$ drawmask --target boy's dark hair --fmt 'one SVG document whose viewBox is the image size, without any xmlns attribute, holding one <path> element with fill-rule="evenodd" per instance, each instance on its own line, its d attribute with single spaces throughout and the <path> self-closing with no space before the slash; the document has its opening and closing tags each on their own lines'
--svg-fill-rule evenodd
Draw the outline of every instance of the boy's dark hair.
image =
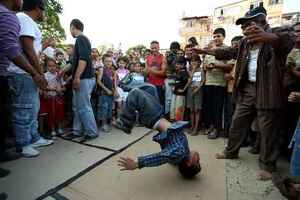
<svg viewBox="0 0 300 200">
<path fill-rule="evenodd" d="M 239 41 L 244 37 L 242 36 L 236 36 L 232 38 L 231 42 L 234 42 Z"/>
<path fill-rule="evenodd" d="M 70 24 L 70 25 L 75 27 L 77 29 L 83 32 L 84 28 L 84 24 L 78 19 L 73 19 Z"/>
<path fill-rule="evenodd" d="M 188 166 L 185 158 L 184 160 L 179 163 L 178 168 L 180 173 L 183 177 L 187 179 L 191 179 L 195 177 L 199 172 L 200 174 L 201 168 L 200 164 L 199 166 L 191 165 L 193 166 Z"/>
<path fill-rule="evenodd" d="M 49 62 L 52 62 L 56 64 L 56 60 L 52 58 L 47 57 L 47 59 L 45 61 L 45 65 L 48 65 Z"/>
<path fill-rule="evenodd" d="M 64 53 L 60 51 L 57 51 L 55 54 L 55 56 L 64 55 Z"/>
<path fill-rule="evenodd" d="M 103 63 L 105 59 L 110 57 L 111 58 L 113 57 L 111 55 L 106 53 L 106 55 L 105 53 L 102 57 L 102 61 Z"/>
<path fill-rule="evenodd" d="M 43 0 L 24 0 L 23 3 L 23 5 L 22 10 L 25 11 L 29 11 L 33 10 L 37 7 L 41 9 L 41 10 L 45 10 L 45 5 Z"/>
<path fill-rule="evenodd" d="M 175 64 L 183 64 L 185 66 L 187 61 L 186 60 L 184 56 L 180 56 L 175 59 Z"/>
<path fill-rule="evenodd" d="M 137 64 L 139 64 L 141 67 L 141 63 L 136 61 L 132 62 L 131 61 L 128 65 L 128 68 L 131 72 L 132 68 L 133 67 Z"/>
<path fill-rule="evenodd" d="M 157 41 L 153 41 L 149 44 L 153 45 L 151 44 L 159 44 L 159 42 Z"/>
<path fill-rule="evenodd" d="M 187 44 L 185 47 L 185 49 L 190 48 L 194 48 L 194 46 L 190 44 Z"/>
<path fill-rule="evenodd" d="M 194 37 L 192 37 L 188 39 L 189 43 L 190 41 L 193 46 L 197 46 L 198 44 L 197 39 Z"/>
<path fill-rule="evenodd" d="M 121 56 L 123 57 L 119 57 L 117 61 L 118 64 L 121 60 L 122 61 L 126 63 L 129 63 L 129 59 L 125 56 Z"/>
<path fill-rule="evenodd" d="M 171 52 L 173 50 L 179 50 L 180 48 L 180 44 L 177 42 L 175 41 L 170 44 L 170 48 Z"/>
<path fill-rule="evenodd" d="M 224 28 L 218 28 L 214 30 L 213 34 L 221 34 L 225 37 L 226 37 L 226 33 Z"/>
</svg>

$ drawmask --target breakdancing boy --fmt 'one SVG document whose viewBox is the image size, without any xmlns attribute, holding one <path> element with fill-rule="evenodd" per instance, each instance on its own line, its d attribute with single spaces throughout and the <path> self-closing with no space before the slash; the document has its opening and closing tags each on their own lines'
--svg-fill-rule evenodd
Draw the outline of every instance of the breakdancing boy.
<svg viewBox="0 0 300 200">
<path fill-rule="evenodd" d="M 147 128 L 154 129 L 160 132 L 153 137 L 153 141 L 154 141 L 160 144 L 161 150 L 159 153 L 138 157 L 137 160 L 130 158 L 121 157 L 117 164 L 121 167 L 121 171 L 126 170 L 132 170 L 141 169 L 145 167 L 155 167 L 167 163 L 177 165 L 182 176 L 186 178 L 192 178 L 200 172 L 201 170 L 199 153 L 194 151 L 190 151 L 187 138 L 183 129 L 189 122 L 177 122 L 172 124 L 163 117 L 163 109 L 156 94 L 154 87 L 149 87 L 146 89 L 135 88 L 129 94 L 123 110 L 119 118 L 115 124 L 117 128 L 122 130 L 128 134 L 130 134 L 136 119 L 137 110 L 139 115 L 141 123 Z"/>
</svg>

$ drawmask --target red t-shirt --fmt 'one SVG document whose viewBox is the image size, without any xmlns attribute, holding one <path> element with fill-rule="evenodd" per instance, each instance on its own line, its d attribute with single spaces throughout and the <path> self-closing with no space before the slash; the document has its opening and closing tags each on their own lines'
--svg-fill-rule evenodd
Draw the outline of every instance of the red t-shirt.
<svg viewBox="0 0 300 200">
<path fill-rule="evenodd" d="M 155 56 L 154 55 L 150 55 L 146 57 L 146 62 L 148 66 L 152 68 L 153 66 L 156 70 L 160 70 L 162 69 L 163 59 L 164 61 L 164 56 L 161 54 L 159 54 Z M 156 86 L 163 86 L 165 78 L 163 77 L 151 74 L 149 74 L 148 77 L 148 82 Z"/>
</svg>

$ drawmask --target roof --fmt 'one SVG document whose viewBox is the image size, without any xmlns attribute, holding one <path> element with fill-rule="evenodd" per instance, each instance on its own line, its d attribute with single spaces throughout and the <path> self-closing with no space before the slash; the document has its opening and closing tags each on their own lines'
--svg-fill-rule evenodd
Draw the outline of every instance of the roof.
<svg viewBox="0 0 300 200">
<path fill-rule="evenodd" d="M 180 20 L 185 20 L 198 19 L 209 19 L 209 16 L 196 16 L 192 17 L 185 17 Z"/>
<path fill-rule="evenodd" d="M 290 13 L 285 13 L 284 12 L 283 17 L 287 16 L 300 15 L 300 12 L 292 12 Z"/>
<path fill-rule="evenodd" d="M 246 0 L 240 0 L 242 1 L 232 2 L 234 3 L 225 4 L 221 6 L 215 8 L 215 10 L 221 8 L 227 7 L 230 6 L 241 3 L 242 2 L 248 1 Z"/>
</svg>

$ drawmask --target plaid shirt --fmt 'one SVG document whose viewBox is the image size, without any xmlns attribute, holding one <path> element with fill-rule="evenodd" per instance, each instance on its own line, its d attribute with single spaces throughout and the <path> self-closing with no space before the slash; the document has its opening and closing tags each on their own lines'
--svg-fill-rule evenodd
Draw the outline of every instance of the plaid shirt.
<svg viewBox="0 0 300 200">
<path fill-rule="evenodd" d="M 161 147 L 161 151 L 158 153 L 156 153 L 144 156 L 138 157 L 138 165 L 140 169 L 144 167 L 153 167 L 161 165 L 167 163 L 175 164 L 175 165 L 180 163 L 183 159 L 188 157 L 190 150 L 189 151 L 188 141 L 186 136 L 184 133 L 183 129 L 188 123 L 189 122 L 185 122 L 181 121 L 182 122 L 177 122 L 172 124 L 172 125 L 167 131 L 158 133 L 153 137 L 153 141 L 159 143 Z"/>
</svg>

